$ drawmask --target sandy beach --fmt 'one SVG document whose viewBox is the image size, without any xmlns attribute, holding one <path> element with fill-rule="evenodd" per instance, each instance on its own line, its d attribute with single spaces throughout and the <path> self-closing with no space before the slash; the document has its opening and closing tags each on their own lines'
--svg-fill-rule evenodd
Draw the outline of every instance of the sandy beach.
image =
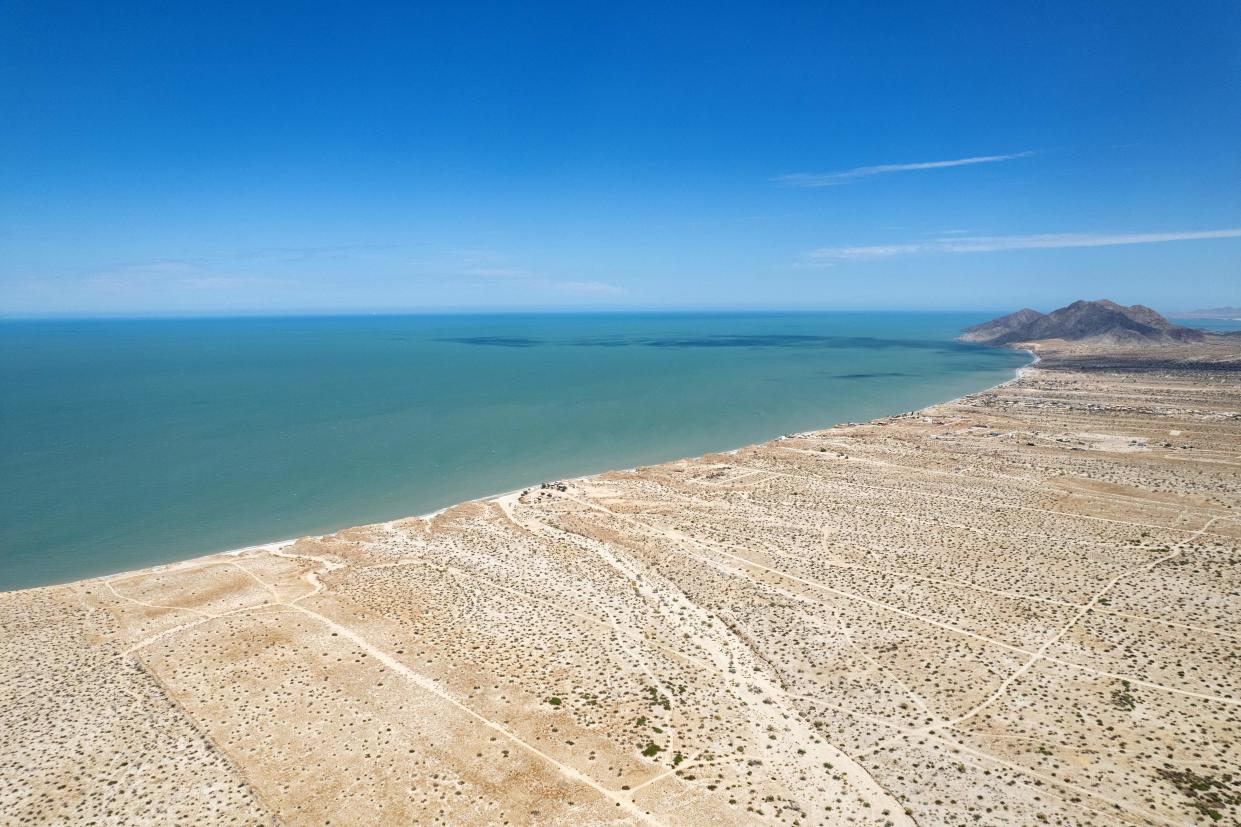
<svg viewBox="0 0 1241 827">
<path fill-rule="evenodd" d="M 1188 824 L 1236 817 L 1235 754 L 1241 699 L 1231 661 L 1237 639 L 1241 410 L 1234 343 L 1106 352 L 1040 342 L 1035 361 L 1003 385 L 919 411 L 785 437 L 729 452 L 544 484 L 410 518 L 249 548 L 92 580 L 0 595 L 5 664 L 0 683 L 0 809 L 12 823 L 216 823 L 837 824 Z"/>
</svg>

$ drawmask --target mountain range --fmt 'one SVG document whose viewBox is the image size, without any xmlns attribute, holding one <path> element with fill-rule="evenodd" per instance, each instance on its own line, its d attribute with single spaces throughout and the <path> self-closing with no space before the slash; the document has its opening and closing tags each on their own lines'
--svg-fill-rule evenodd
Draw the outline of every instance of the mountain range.
<svg viewBox="0 0 1241 827">
<path fill-rule="evenodd" d="M 1060 339 L 1074 341 L 1088 340 L 1119 344 L 1184 342 L 1201 341 L 1207 336 L 1202 331 L 1173 324 L 1157 312 L 1142 305 L 1123 306 L 1109 300 L 1079 301 L 1046 314 L 1027 308 L 965 329 L 960 338 L 964 341 L 993 345 L 1049 339 Z"/>
</svg>

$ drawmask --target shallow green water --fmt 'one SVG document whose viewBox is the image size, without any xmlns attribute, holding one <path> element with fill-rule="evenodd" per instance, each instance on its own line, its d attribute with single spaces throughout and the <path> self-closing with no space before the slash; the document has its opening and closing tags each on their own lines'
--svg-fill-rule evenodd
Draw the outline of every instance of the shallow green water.
<svg viewBox="0 0 1241 827">
<path fill-rule="evenodd" d="M 94 576 L 251 544 L 429 511 L 453 503 L 547 480 L 727 449 L 787 433 L 916 408 L 1002 382 L 1027 360 L 1023 354 L 956 344 L 953 335 L 989 314 L 637 314 L 0 322 L 0 590 Z"/>
</svg>

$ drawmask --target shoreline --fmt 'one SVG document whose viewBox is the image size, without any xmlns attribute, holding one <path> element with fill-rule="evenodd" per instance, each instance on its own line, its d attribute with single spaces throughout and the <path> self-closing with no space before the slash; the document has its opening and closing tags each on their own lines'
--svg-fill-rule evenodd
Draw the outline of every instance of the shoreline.
<svg viewBox="0 0 1241 827">
<path fill-rule="evenodd" d="M 831 812 L 837 821 L 947 824 L 941 801 L 992 799 L 1018 823 L 1187 823 L 1199 814 L 1181 779 L 1196 767 L 1228 763 L 1227 723 L 1241 704 L 1229 660 L 1239 623 L 1234 549 L 1241 540 L 1235 456 L 1241 441 L 1241 388 L 1218 375 L 1241 364 L 1235 343 L 1222 341 L 1171 348 L 1085 351 L 1037 341 L 1012 378 L 959 400 L 752 444 L 733 457 L 716 452 L 482 498 L 385 527 L 379 520 L 307 541 L 274 541 L 100 579 L 0 595 L 8 686 L 20 691 L 0 715 L 24 772 L 4 803 L 36 821 L 86 805 L 150 822 L 175 811 L 205 823 L 322 823 L 346 811 L 357 825 L 490 822 L 584 824 L 651 824 L 787 823 L 787 815 Z M 1165 770 L 1125 743 L 1183 743 Z M 134 757 L 172 773 L 134 773 Z M 1085 744 L 1098 761 L 1073 761 Z"/>
<path fill-rule="evenodd" d="M 107 582 L 126 579 L 143 573 L 173 571 L 214 557 L 237 556 L 254 550 L 282 550 L 304 539 L 321 539 L 346 530 L 364 525 L 390 525 L 407 520 L 429 520 L 453 508 L 472 503 L 491 503 L 522 492 L 547 480 L 543 480 L 498 493 L 492 493 L 452 503 L 426 513 L 400 516 L 374 523 L 351 524 L 323 534 L 306 534 L 238 547 L 208 552 L 183 559 L 100 575 L 19 589 L 0 590 L 0 595 L 43 589 L 57 588 L 76 583 Z M 1033 347 L 1014 347 L 1006 349 L 1023 351 L 1031 357 L 1031 361 L 1015 369 L 1014 376 L 1001 382 L 952 399 L 933 402 L 922 408 L 883 415 L 879 418 L 919 413 L 928 407 L 955 403 L 972 395 L 1007 386 L 1021 379 L 1025 371 L 1039 364 L 1041 358 Z M 731 455 L 753 446 L 794 436 L 814 433 L 847 424 L 866 424 L 860 423 L 838 423 L 802 432 L 778 435 L 729 449 L 706 452 L 713 454 Z M 571 477 L 564 477 L 557 481 L 579 481 L 607 473 L 634 472 L 638 466 L 627 468 L 610 468 Z M 682 456 L 661 462 L 675 462 L 696 458 Z"/>
</svg>

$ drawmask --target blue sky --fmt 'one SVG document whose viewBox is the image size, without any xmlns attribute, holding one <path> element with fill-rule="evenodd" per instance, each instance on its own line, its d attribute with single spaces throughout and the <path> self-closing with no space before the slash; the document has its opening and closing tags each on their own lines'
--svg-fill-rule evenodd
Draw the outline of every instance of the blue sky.
<svg viewBox="0 0 1241 827">
<path fill-rule="evenodd" d="M 1233 2 L 672 4 L 74 3 L 8 0 L 0 12 L 0 315 L 399 311 L 447 308 L 1051 308 L 1079 297 L 1146 303 L 1166 311 L 1241 302 L 1241 6 Z"/>
</svg>

